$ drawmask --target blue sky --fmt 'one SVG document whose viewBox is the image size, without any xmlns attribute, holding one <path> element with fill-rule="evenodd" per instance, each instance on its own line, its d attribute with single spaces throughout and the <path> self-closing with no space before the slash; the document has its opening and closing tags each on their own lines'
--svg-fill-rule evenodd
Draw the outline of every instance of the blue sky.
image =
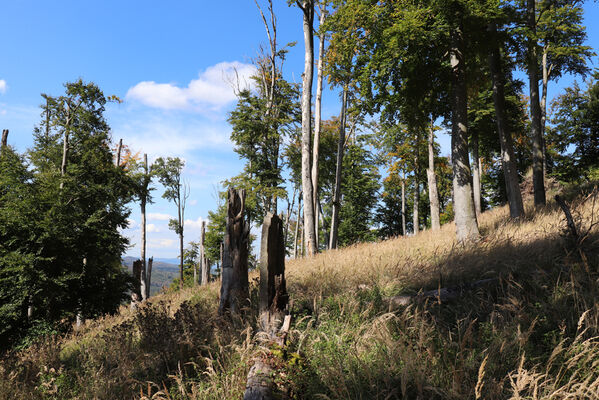
<svg viewBox="0 0 599 400">
<path fill-rule="evenodd" d="M 235 104 L 234 92 L 227 81 L 235 68 L 243 79 L 252 73 L 251 61 L 257 54 L 259 45 L 266 43 L 265 30 L 254 2 L 249 0 L 209 1 L 204 0 L 165 2 L 151 1 L 52 1 L 13 0 L 1 2 L 0 11 L 0 128 L 10 128 L 9 143 L 22 152 L 32 144 L 32 129 L 40 120 L 41 93 L 59 95 L 63 93 L 62 83 L 80 78 L 97 83 L 105 94 L 119 96 L 125 102 L 109 105 L 106 115 L 116 142 L 120 138 L 135 151 L 146 152 L 151 159 L 161 156 L 179 156 L 186 160 L 185 179 L 190 183 L 191 193 L 187 210 L 186 242 L 198 239 L 201 221 L 215 205 L 215 187 L 221 181 L 239 173 L 243 166 L 229 141 L 230 129 L 226 121 L 227 114 Z M 301 12 L 283 0 L 275 1 L 280 45 L 297 40 L 297 45 L 290 49 L 284 68 L 287 80 L 301 82 L 304 54 Z M 149 237 L 148 254 L 158 257 L 175 257 L 177 253 L 177 237 L 167 228 L 168 216 L 176 214 L 174 206 L 159 198 L 162 192 L 160 187 L 155 193 L 156 203 L 149 207 Z M 586 23 L 591 47 L 599 48 L 599 14 L 596 2 L 586 4 Z M 127 255 L 138 255 L 139 219 L 138 206 L 133 204 L 130 228 L 125 231 L 133 245 Z M 323 97 L 323 118 L 338 114 L 338 97 L 328 90 Z M 550 88 L 550 98 L 557 94 L 560 88 L 571 83 L 573 78 L 567 77 Z M 448 138 L 440 136 L 444 149 L 448 147 Z"/>
</svg>

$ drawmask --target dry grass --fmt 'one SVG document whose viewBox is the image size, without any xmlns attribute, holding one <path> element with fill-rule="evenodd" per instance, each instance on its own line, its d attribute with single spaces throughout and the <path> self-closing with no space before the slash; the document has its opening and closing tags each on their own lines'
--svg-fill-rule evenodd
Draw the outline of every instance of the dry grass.
<svg viewBox="0 0 599 400">
<path fill-rule="evenodd" d="M 453 224 L 444 226 L 440 232 L 424 231 L 417 236 L 363 244 L 287 263 L 287 279 L 294 319 L 288 349 L 278 350 L 281 382 L 290 398 L 355 399 L 599 399 L 599 291 L 597 285 L 599 261 L 599 230 L 596 224 L 599 198 L 581 195 L 572 200 L 572 207 L 583 237 L 576 241 L 565 235 L 562 211 L 553 203 L 536 214 L 529 204 L 526 218 L 518 222 L 509 221 L 506 207 L 486 212 L 479 219 L 483 240 L 469 245 L 456 244 Z M 243 317 L 230 321 L 217 317 L 218 283 L 159 296 L 136 312 L 123 307 L 118 315 L 88 322 L 83 328 L 63 338 L 50 338 L 34 347 L 6 357 L 0 365 L 0 399 L 68 398 L 87 399 L 139 398 L 144 399 L 233 399 L 241 396 L 252 355 L 259 350 L 256 338 L 256 283 L 252 287 L 252 302 Z M 466 293 L 462 299 L 450 304 L 425 303 L 390 312 L 385 297 L 456 284 L 489 277 L 498 278 L 496 285 Z"/>
</svg>

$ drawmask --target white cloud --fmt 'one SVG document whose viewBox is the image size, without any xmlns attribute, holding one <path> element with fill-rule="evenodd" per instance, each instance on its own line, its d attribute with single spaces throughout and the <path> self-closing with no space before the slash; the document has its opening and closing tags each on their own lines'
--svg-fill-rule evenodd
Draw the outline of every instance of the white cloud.
<svg viewBox="0 0 599 400">
<path fill-rule="evenodd" d="M 190 206 L 194 206 L 197 205 L 198 201 L 194 199 L 190 201 L 189 202 Z"/>
<path fill-rule="evenodd" d="M 201 229 L 203 219 L 200 217 L 196 220 L 185 219 L 184 224 L 186 228 L 195 229 Z"/>
<path fill-rule="evenodd" d="M 156 233 L 162 231 L 154 224 L 148 224 L 146 227 L 147 232 L 150 233 Z"/>
<path fill-rule="evenodd" d="M 148 248 L 149 247 L 157 249 L 164 248 L 168 248 L 174 245 L 176 240 L 172 239 L 156 238 L 158 239 L 150 239 L 148 244 Z"/>
<path fill-rule="evenodd" d="M 251 65 L 235 61 L 233 62 L 222 62 L 208 68 L 204 71 L 199 73 L 198 79 L 194 79 L 184 88 L 171 83 L 157 83 L 153 81 L 143 81 L 130 88 L 126 95 L 126 99 L 138 101 L 146 106 L 169 110 L 211 111 L 218 110 L 236 99 L 234 87 L 239 81 L 239 86 L 247 86 L 250 82 L 249 77 L 254 74 L 255 68 Z"/>
<path fill-rule="evenodd" d="M 133 219 L 129 218 L 127 220 L 128 224 L 128 228 L 131 229 L 135 228 L 137 226 L 137 222 Z"/>
<path fill-rule="evenodd" d="M 5 80 L 0 79 L 0 94 L 2 94 L 6 93 L 7 88 L 7 84 Z"/>
<path fill-rule="evenodd" d="M 148 219 L 150 220 L 154 220 L 167 221 L 173 218 L 173 217 L 168 214 L 160 213 L 148 213 Z"/>
</svg>

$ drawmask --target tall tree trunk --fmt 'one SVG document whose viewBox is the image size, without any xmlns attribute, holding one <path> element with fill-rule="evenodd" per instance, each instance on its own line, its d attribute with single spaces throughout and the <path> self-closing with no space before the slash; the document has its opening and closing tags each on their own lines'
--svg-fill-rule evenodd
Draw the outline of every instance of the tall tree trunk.
<svg viewBox="0 0 599 400">
<path fill-rule="evenodd" d="M 541 131 L 543 135 L 542 147 L 543 159 L 543 177 L 545 182 L 546 177 L 547 165 L 546 145 L 545 136 L 546 116 L 547 100 L 547 96 L 548 82 L 554 65 L 548 65 L 547 60 L 549 48 L 549 44 L 546 44 L 543 49 L 542 64 L 542 93 L 540 102 L 541 112 Z"/>
<path fill-rule="evenodd" d="M 144 154 L 144 173 L 143 182 L 144 186 L 142 189 L 140 204 L 141 210 L 141 258 L 142 263 L 141 280 L 140 284 L 141 288 L 142 301 L 145 301 L 149 296 L 149 280 L 146 274 L 146 245 L 147 241 L 146 236 L 146 210 L 147 198 L 148 180 L 149 174 L 148 167 L 147 154 Z"/>
<path fill-rule="evenodd" d="M 302 194 L 300 191 L 298 198 L 298 202 L 296 218 L 294 237 L 294 247 L 293 258 L 296 259 L 297 257 L 298 246 L 299 236 L 299 230 L 301 215 L 301 208 Z"/>
<path fill-rule="evenodd" d="M 317 82 L 315 103 L 314 130 L 313 150 L 312 159 L 312 175 L 313 194 L 314 206 L 315 228 L 315 239 L 317 250 L 319 246 L 319 210 L 318 206 L 319 202 L 319 191 L 318 187 L 319 169 L 319 151 L 321 123 L 321 113 L 323 74 L 324 54 L 325 34 L 322 28 L 324 24 L 326 16 L 326 6 L 322 7 L 319 22 L 319 28 L 321 31 L 319 38 L 319 56 L 317 66 Z"/>
<path fill-rule="evenodd" d="M 431 219 L 431 226 L 432 230 L 436 230 L 440 229 L 440 211 L 436 175 L 435 176 L 434 156 L 435 158 L 434 149 L 434 120 L 432 116 L 428 134 L 428 165 L 427 172 L 428 188 Z"/>
<path fill-rule="evenodd" d="M 201 237 L 200 252 L 201 278 L 201 285 L 208 285 L 210 278 L 210 266 L 208 265 L 208 261 L 206 257 L 205 248 L 205 236 L 206 222 L 202 221 Z"/>
<path fill-rule="evenodd" d="M 295 200 L 297 189 L 297 187 L 294 187 L 294 189 L 291 203 L 288 202 L 287 212 L 286 217 L 284 228 L 284 239 L 285 247 L 287 244 L 288 236 L 289 232 L 290 218 L 292 212 L 295 204 Z"/>
<path fill-rule="evenodd" d="M 64 178 L 66 174 L 67 162 L 68 153 L 69 145 L 69 133 L 71 120 L 70 119 L 70 107 L 67 102 L 66 122 L 65 129 L 63 135 L 63 150 L 61 166 L 61 176 L 62 178 L 60 184 L 60 189 L 62 190 L 64 186 Z"/>
<path fill-rule="evenodd" d="M 227 209 L 227 218 L 225 235 L 224 240 L 224 251 L 222 265 L 221 299 L 218 312 L 222 315 L 228 310 L 233 314 L 237 314 L 241 307 L 244 307 L 249 297 L 248 270 L 248 240 L 250 227 L 245 218 L 245 191 L 230 188 L 228 192 Z"/>
<path fill-rule="evenodd" d="M 316 253 L 316 241 L 314 203 L 313 186 L 311 180 L 311 171 L 310 164 L 311 153 L 310 149 L 311 131 L 311 105 L 313 74 L 314 54 L 313 35 L 314 4 L 313 0 L 303 0 L 299 5 L 303 13 L 303 25 L 305 48 L 305 67 L 303 76 L 302 99 L 301 105 L 302 109 L 302 183 L 304 206 L 304 218 L 306 251 L 310 256 Z"/>
<path fill-rule="evenodd" d="M 500 141 L 501 151 L 501 158 L 507 197 L 510 211 L 511 218 L 519 218 L 524 216 L 524 209 L 518 179 L 518 175 L 511 133 L 508 127 L 505 111 L 504 76 L 502 70 L 499 46 L 495 45 L 491 51 L 489 58 L 489 65 L 492 77 L 493 87 L 493 95 L 496 118 L 497 129 Z M 495 36 L 498 28 L 493 23 L 489 26 L 492 36 Z"/>
<path fill-rule="evenodd" d="M 335 189 L 332 204 L 333 206 L 331 222 L 331 227 L 329 243 L 329 248 L 333 249 L 337 248 L 338 237 L 339 219 L 340 207 L 342 170 L 343 162 L 343 157 L 345 141 L 345 127 L 346 113 L 347 91 L 347 84 L 343 88 L 341 107 L 341 111 L 339 121 L 339 133 L 337 155 L 335 181 Z"/>
<path fill-rule="evenodd" d="M 479 215 L 481 214 L 481 176 L 480 166 L 479 147 L 479 134 L 475 129 L 472 133 L 472 139 L 471 148 L 473 161 L 472 166 L 473 195 L 476 214 Z"/>
<path fill-rule="evenodd" d="M 150 296 L 151 278 L 153 262 L 153 256 L 148 259 L 147 267 L 146 284 L 146 298 L 149 298 Z"/>
<path fill-rule="evenodd" d="M 420 177 L 419 158 L 420 136 L 419 131 L 416 136 L 416 139 L 414 151 L 414 194 L 413 215 L 413 234 L 416 235 L 419 233 L 419 214 L 420 192 Z"/>
<path fill-rule="evenodd" d="M 402 235 L 406 236 L 406 206 L 405 185 L 405 172 L 402 172 L 401 191 L 401 207 L 402 229 Z"/>
<path fill-rule="evenodd" d="M 536 38 L 536 25 L 535 0 L 527 0 L 527 24 L 530 31 L 531 38 L 528 39 L 528 71 L 530 95 L 530 104 L 532 144 L 534 203 L 536 207 L 544 206 L 546 202 L 543 174 L 543 134 L 541 124 L 541 110 L 539 101 L 538 72 L 538 56 Z"/>
<path fill-rule="evenodd" d="M 467 93 L 465 73 L 464 44 L 461 29 L 457 28 L 452 33 L 452 46 L 449 52 L 452 71 L 452 138 L 451 142 L 452 152 L 453 186 L 454 209 L 456 228 L 456 237 L 459 242 L 474 240 L 479 237 L 479 233 L 475 210 L 474 209 L 467 137 Z"/>
</svg>

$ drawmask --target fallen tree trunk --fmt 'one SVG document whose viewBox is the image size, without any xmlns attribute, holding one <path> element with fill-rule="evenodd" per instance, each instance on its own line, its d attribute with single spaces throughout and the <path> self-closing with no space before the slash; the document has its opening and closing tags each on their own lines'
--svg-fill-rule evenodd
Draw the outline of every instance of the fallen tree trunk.
<svg viewBox="0 0 599 400">
<path fill-rule="evenodd" d="M 435 300 L 439 303 L 445 303 L 462 297 L 467 293 L 475 289 L 498 281 L 498 278 L 491 278 L 472 282 L 474 283 L 467 284 L 444 288 L 440 288 L 419 293 L 415 295 L 401 295 L 388 297 L 384 299 L 389 305 L 389 309 L 395 309 L 401 306 L 407 306 L 411 304 L 421 303 L 427 300 Z"/>
</svg>

